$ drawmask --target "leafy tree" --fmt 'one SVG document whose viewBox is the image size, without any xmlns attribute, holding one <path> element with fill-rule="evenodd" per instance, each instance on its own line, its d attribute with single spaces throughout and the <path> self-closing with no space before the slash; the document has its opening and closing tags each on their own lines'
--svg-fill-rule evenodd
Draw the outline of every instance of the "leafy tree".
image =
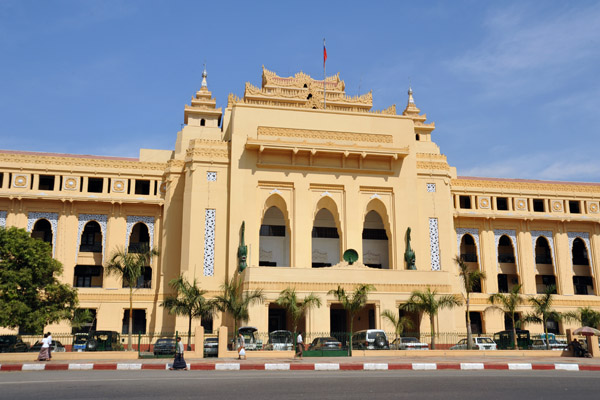
<svg viewBox="0 0 600 400">
<path fill-rule="evenodd" d="M 456 256 L 454 260 L 459 269 L 459 276 L 460 276 L 465 290 L 466 312 L 467 343 L 467 349 L 472 349 L 472 331 L 470 317 L 470 295 L 476 286 L 481 284 L 481 280 L 487 278 L 484 272 L 477 269 L 471 271 L 467 265 L 460 257 Z"/>
<path fill-rule="evenodd" d="M 73 313 L 70 320 L 71 327 L 74 329 L 74 333 L 78 331 L 85 326 L 93 322 L 94 318 L 92 314 L 89 309 L 76 308 Z M 91 325 L 90 328 L 91 330 Z M 89 334 L 89 329 L 88 332 Z"/>
<path fill-rule="evenodd" d="M 594 328 L 598 328 L 600 324 L 600 312 L 596 311 L 589 307 L 582 308 L 578 308 L 578 310 L 574 312 L 568 312 L 563 314 L 563 319 L 569 320 L 573 320 L 579 323 L 582 327 L 586 326 Z"/>
<path fill-rule="evenodd" d="M 307 311 L 315 307 L 319 308 L 321 305 L 321 300 L 319 297 L 312 293 L 304 297 L 304 299 L 300 301 L 297 297 L 295 288 L 289 288 L 289 287 L 281 291 L 276 303 L 285 308 L 290 315 L 292 322 L 293 333 L 297 332 L 298 321 L 304 316 Z"/>
<path fill-rule="evenodd" d="M 404 316 L 400 317 L 397 313 L 389 310 L 384 310 L 381 315 L 381 316 L 389 321 L 394 327 L 395 335 L 395 339 L 398 339 L 402 334 L 406 328 L 411 328 L 415 326 L 411 318 Z"/>
<path fill-rule="evenodd" d="M 258 289 L 251 291 L 244 291 L 242 277 L 236 272 L 230 280 L 226 280 L 221 287 L 223 293 L 215 297 L 216 306 L 219 311 L 229 313 L 232 317 L 234 321 L 234 336 L 237 334 L 238 322 L 249 320 L 249 306 L 257 302 L 262 303 L 265 298 L 262 289 Z"/>
<path fill-rule="evenodd" d="M 192 320 L 195 318 L 206 318 L 211 319 L 215 312 L 216 306 L 214 301 L 205 299 L 206 290 L 200 289 L 195 278 L 191 284 L 182 276 L 177 277 L 168 283 L 175 292 L 175 295 L 168 295 L 160 305 L 168 310 L 169 314 L 188 316 L 188 350 L 191 350 L 191 338 Z"/>
<path fill-rule="evenodd" d="M 530 297 L 529 301 L 533 309 L 534 310 L 525 317 L 524 322 L 531 323 L 541 323 L 543 326 L 547 350 L 550 350 L 550 343 L 548 339 L 547 321 L 550 319 L 557 321 L 562 320 L 562 315 L 552 308 L 553 302 L 553 296 L 557 288 L 553 285 L 548 285 L 542 295 L 535 297 Z"/>
<path fill-rule="evenodd" d="M 331 290 L 327 293 L 334 295 L 338 301 L 340 301 L 342 306 L 350 315 L 350 338 L 349 342 L 350 354 L 352 351 L 352 345 L 353 323 L 355 317 L 365 306 L 370 292 L 375 291 L 375 286 L 368 284 L 362 284 L 355 288 L 354 292 L 351 294 L 347 294 L 345 290 L 340 286 L 335 290 Z"/>
<path fill-rule="evenodd" d="M 517 313 L 516 310 L 524 301 L 523 297 L 520 294 L 521 285 L 519 284 L 512 287 L 511 291 L 507 294 L 499 293 L 493 294 L 489 296 L 488 301 L 492 306 L 492 307 L 500 310 L 512 320 L 512 337 L 513 341 L 512 345 L 515 350 L 517 347 L 517 340 L 516 329 L 521 327 L 522 322 L 521 320 L 517 321 L 515 317 Z"/>
<path fill-rule="evenodd" d="M 57 278 L 61 274 L 63 269 L 61 263 L 52 258 L 52 250 L 49 244 L 40 240 L 32 238 L 26 230 L 13 227 L 6 229 L 0 227 L 0 326 L 15 328 L 19 327 L 26 332 L 41 332 L 46 325 L 65 319 L 69 319 L 78 304 L 77 291 L 69 285 L 60 283 Z"/>
<path fill-rule="evenodd" d="M 129 252 L 123 248 L 119 248 L 113 252 L 107 264 L 107 275 L 117 275 L 122 281 L 123 285 L 129 287 L 129 301 L 130 305 L 129 309 L 128 344 L 128 350 L 132 351 L 133 307 L 133 292 L 137 285 L 137 283 L 143 272 L 143 268 L 149 264 L 152 256 L 156 256 L 159 254 L 158 250 L 152 249 L 147 246 L 143 246 L 136 252 Z"/>
<path fill-rule="evenodd" d="M 420 315 L 425 314 L 429 315 L 431 330 L 431 348 L 435 350 L 435 317 L 441 309 L 448 308 L 450 309 L 456 306 L 462 305 L 462 301 L 451 295 L 438 295 L 436 290 L 431 291 L 429 287 L 424 291 L 417 290 L 412 292 L 407 302 L 401 305 L 400 309 L 410 312 L 415 312 Z"/>
</svg>

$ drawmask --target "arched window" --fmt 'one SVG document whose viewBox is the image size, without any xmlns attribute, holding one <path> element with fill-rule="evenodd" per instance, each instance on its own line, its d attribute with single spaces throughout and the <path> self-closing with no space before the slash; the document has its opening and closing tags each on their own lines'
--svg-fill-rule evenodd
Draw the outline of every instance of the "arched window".
<svg viewBox="0 0 600 400">
<path fill-rule="evenodd" d="M 79 250 L 81 252 L 89 252 L 102 253 L 102 233 L 101 228 L 98 222 L 94 221 L 89 221 L 85 226 L 81 238 L 81 242 Z"/>
<path fill-rule="evenodd" d="M 478 261 L 476 244 L 473 238 L 470 234 L 466 234 L 461 238 L 460 252 L 460 256 L 463 261 L 468 262 L 476 262 Z"/>
<path fill-rule="evenodd" d="M 556 286 L 557 286 L 556 277 L 554 271 L 551 249 L 548 242 L 547 238 L 541 236 L 537 238 L 535 245 L 536 278 L 536 290 L 538 294 L 544 293 L 548 287 L 553 286 L 555 287 L 554 293 L 557 293 Z"/>
<path fill-rule="evenodd" d="M 290 252 L 290 245 L 288 231 L 283 212 L 277 207 L 272 205 L 265 213 L 260 229 L 259 237 L 260 243 L 259 266 L 290 266 L 289 258 Z"/>
<path fill-rule="evenodd" d="M 206 124 L 206 123 L 205 119 L 201 119 L 200 124 L 200 126 L 205 126 Z"/>
<path fill-rule="evenodd" d="M 366 214 L 362 233 L 363 263 L 369 267 L 374 268 L 385 269 L 389 269 L 389 249 L 387 233 L 381 217 L 378 212 L 372 210 Z"/>
<path fill-rule="evenodd" d="M 573 242 L 572 251 L 572 259 L 573 265 L 589 265 L 589 261 L 588 252 L 585 244 L 583 240 L 579 238 L 575 238 Z"/>
<path fill-rule="evenodd" d="M 39 239 L 45 242 L 52 244 L 53 234 L 50 222 L 45 219 L 39 219 L 35 224 L 31 233 L 31 237 L 34 238 Z"/>
<path fill-rule="evenodd" d="M 574 293 L 580 295 L 594 295 L 595 293 L 593 280 L 590 265 L 588 253 L 585 242 L 580 238 L 578 237 L 574 239 L 572 246 L 572 261 L 574 274 L 573 279 Z"/>
<path fill-rule="evenodd" d="M 536 258 L 536 264 L 553 264 L 551 252 L 550 247 L 546 238 L 541 235 L 536 241 L 536 246 L 535 250 Z"/>
<path fill-rule="evenodd" d="M 137 222 L 132 229 L 130 237 L 128 251 L 132 253 L 139 253 L 146 250 L 150 249 L 150 238 L 148 228 L 143 222 Z"/>
<path fill-rule="evenodd" d="M 341 251 L 340 246 L 340 236 L 333 215 L 330 210 L 323 208 L 318 211 L 315 217 L 312 232 L 312 268 L 327 267 L 339 263 Z"/>
<path fill-rule="evenodd" d="M 507 293 L 513 290 L 513 287 L 519 283 L 519 276 L 517 272 L 515 261 L 515 254 L 513 244 L 509 236 L 505 235 L 502 235 L 499 240 L 498 245 L 498 261 L 499 265 L 498 267 L 499 271 L 497 279 L 498 281 L 498 291 L 501 293 Z"/>
</svg>

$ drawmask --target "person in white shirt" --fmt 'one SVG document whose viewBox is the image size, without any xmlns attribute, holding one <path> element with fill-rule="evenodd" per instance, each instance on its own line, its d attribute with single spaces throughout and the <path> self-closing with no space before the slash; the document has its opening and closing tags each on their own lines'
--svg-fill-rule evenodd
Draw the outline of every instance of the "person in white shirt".
<svg viewBox="0 0 600 400">
<path fill-rule="evenodd" d="M 50 343 L 51 343 L 48 339 L 48 334 L 45 334 L 44 337 L 41 342 L 42 344 L 40 351 L 38 355 L 38 361 L 48 361 L 49 359 L 49 351 Z"/>
<path fill-rule="evenodd" d="M 294 358 L 299 357 L 297 358 L 302 359 L 304 347 L 302 335 L 302 331 L 301 333 L 300 331 L 297 337 L 297 350 L 295 355 Z"/>
<path fill-rule="evenodd" d="M 52 358 L 51 354 L 52 350 L 52 337 L 51 332 L 49 332 L 47 333 L 48 337 L 47 338 L 49 346 L 48 349 L 48 357 L 50 361 Z"/>
</svg>

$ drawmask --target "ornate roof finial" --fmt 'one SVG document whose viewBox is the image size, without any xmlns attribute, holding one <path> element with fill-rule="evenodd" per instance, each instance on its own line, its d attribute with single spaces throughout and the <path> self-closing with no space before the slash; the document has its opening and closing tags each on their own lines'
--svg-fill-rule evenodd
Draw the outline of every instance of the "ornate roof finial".
<svg viewBox="0 0 600 400">
<path fill-rule="evenodd" d="M 403 115 L 418 115 L 420 111 L 418 107 L 416 105 L 413 98 L 413 94 L 412 87 L 409 86 L 408 93 L 408 102 L 406 107 L 403 113 Z"/>
<path fill-rule="evenodd" d="M 414 104 L 413 93 L 412 89 L 409 85 L 408 94 L 408 104 L 413 104 L 414 106 L 415 102 Z"/>
<path fill-rule="evenodd" d="M 207 83 L 206 79 L 207 75 L 206 67 L 206 63 L 204 63 L 204 68 L 202 74 L 202 79 L 201 88 L 207 88 Z"/>
</svg>

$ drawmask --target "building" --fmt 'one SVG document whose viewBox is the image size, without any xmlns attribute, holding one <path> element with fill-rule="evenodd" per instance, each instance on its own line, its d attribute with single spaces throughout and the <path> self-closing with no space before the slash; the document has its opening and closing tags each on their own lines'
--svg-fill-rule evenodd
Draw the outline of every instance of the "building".
<svg viewBox="0 0 600 400">
<path fill-rule="evenodd" d="M 238 246 L 247 245 L 247 267 L 241 272 L 245 289 L 263 289 L 268 301 L 251 307 L 249 323 L 263 332 L 291 328 L 289 319 L 275 301 L 282 289 L 293 286 L 301 296 L 312 292 L 320 296 L 324 306 L 311 310 L 299 328 L 309 332 L 347 331 L 349 322 L 345 312 L 328 291 L 340 285 L 350 290 L 359 283 L 375 285 L 368 304 L 355 322 L 355 330 L 369 328 L 392 329 L 381 317 L 382 310 L 394 310 L 408 298 L 413 290 L 436 289 L 439 293 L 460 295 L 463 291 L 454 259 L 456 255 L 488 275 L 471 299 L 471 318 L 474 332 L 493 332 L 505 329 L 503 314 L 488 308 L 487 297 L 521 283 L 523 295 L 536 295 L 552 284 L 557 285 L 556 309 L 563 311 L 589 306 L 600 310 L 598 283 L 600 259 L 600 184 L 460 177 L 432 139 L 435 127 L 416 106 L 410 89 L 406 108 L 398 115 L 395 105 L 380 111 L 372 111 L 372 94 L 348 97 L 339 75 L 318 81 L 302 73 L 283 78 L 263 68 L 261 88 L 247 83 L 243 98 L 230 94 L 226 110 L 217 109 L 203 72 L 202 86 L 184 109 L 185 127 L 177 134 L 174 150 L 141 150 L 139 159 L 6 151 L 0 151 L 0 225 L 27 228 L 33 236 L 52 243 L 54 256 L 65 265 L 62 280 L 78 288 L 81 307 L 93 310 L 98 329 L 127 331 L 129 292 L 116 277 L 106 275 L 103 266 L 111 252 L 120 247 L 134 251 L 146 243 L 161 250 L 145 270 L 134 295 L 134 330 L 141 332 L 187 330 L 187 320 L 168 315 L 159 305 L 170 289 L 167 282 L 181 274 L 197 281 L 210 297 L 219 293 L 221 285 L 238 270 Z M 441 311 L 439 332 L 464 332 L 464 308 Z M 227 316 L 219 315 L 212 321 L 202 321 L 206 328 L 232 324 Z M 359 259 L 351 264 L 342 257 L 349 248 L 355 250 Z M 406 258 L 409 245 L 417 256 L 414 270 Z M 52 328 L 52 332 L 71 331 L 67 322 Z M 562 333 L 567 326 L 552 321 L 551 330 Z M 417 329 L 428 333 L 430 323 L 425 318 Z M 530 309 L 523 305 L 521 315 Z"/>
</svg>

